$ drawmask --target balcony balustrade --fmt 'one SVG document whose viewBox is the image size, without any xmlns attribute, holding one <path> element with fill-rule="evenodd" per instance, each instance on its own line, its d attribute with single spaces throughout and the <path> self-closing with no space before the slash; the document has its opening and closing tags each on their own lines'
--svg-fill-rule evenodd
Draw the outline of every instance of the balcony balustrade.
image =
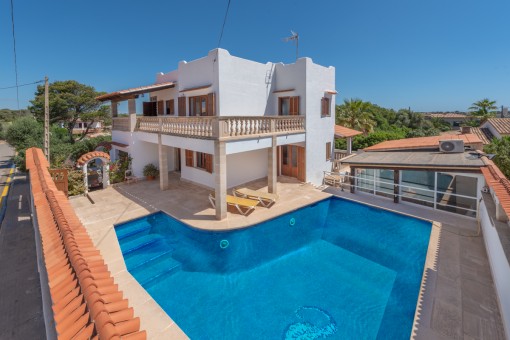
<svg viewBox="0 0 510 340">
<path fill-rule="evenodd" d="M 273 116 L 269 117 L 265 116 L 225 116 L 223 117 L 138 117 L 137 119 L 135 131 L 139 131 L 152 133 L 156 133 L 204 139 L 232 140 L 266 136 L 305 133 L 305 116 Z"/>
</svg>

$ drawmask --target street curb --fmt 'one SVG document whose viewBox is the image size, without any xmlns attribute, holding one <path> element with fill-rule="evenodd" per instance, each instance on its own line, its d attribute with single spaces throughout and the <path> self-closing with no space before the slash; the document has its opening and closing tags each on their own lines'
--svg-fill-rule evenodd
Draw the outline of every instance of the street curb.
<svg viewBox="0 0 510 340">
<path fill-rule="evenodd" d="M 4 189 L 1 195 L 0 207 L 0 229 L 2 224 L 5 216 L 7 206 L 7 202 L 8 192 L 9 194 L 12 179 L 15 168 L 15 164 L 14 163 L 11 165 L 11 169 L 8 175 Z"/>
</svg>

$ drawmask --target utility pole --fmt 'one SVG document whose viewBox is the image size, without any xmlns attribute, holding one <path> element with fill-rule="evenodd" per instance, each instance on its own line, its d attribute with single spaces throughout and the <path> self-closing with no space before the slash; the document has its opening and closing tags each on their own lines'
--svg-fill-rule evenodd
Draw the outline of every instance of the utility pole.
<svg viewBox="0 0 510 340">
<path fill-rule="evenodd" d="M 45 76 L 45 94 L 44 115 L 44 153 L 48 161 L 49 161 L 50 157 L 50 144 L 49 123 L 49 89 L 48 78 L 49 77 Z"/>
</svg>

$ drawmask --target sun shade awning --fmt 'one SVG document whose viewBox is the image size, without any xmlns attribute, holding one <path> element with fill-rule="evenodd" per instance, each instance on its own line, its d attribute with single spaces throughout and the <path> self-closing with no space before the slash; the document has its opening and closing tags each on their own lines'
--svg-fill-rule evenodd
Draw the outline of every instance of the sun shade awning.
<svg viewBox="0 0 510 340">
<path fill-rule="evenodd" d="M 137 95 L 144 93 L 152 92 L 166 89 L 175 87 L 176 82 L 165 82 L 161 83 L 133 88 L 113 92 L 96 97 L 96 100 L 101 101 L 118 101 L 136 98 Z"/>
</svg>

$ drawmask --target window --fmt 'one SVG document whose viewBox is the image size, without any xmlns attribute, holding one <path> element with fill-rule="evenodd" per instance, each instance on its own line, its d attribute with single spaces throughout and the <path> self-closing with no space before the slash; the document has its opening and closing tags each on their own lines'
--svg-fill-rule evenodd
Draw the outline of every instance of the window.
<svg viewBox="0 0 510 340">
<path fill-rule="evenodd" d="M 207 116 L 207 100 L 208 98 L 207 95 L 191 97 L 189 97 L 189 104 L 190 116 Z"/>
<path fill-rule="evenodd" d="M 203 169 L 210 173 L 212 173 L 212 155 L 204 153 L 198 152 L 196 152 L 196 167 L 199 168 Z"/>
<path fill-rule="evenodd" d="M 279 97 L 279 106 L 278 111 L 279 109 L 279 115 L 299 115 L 299 96 L 296 96 L 292 97 Z"/>
<path fill-rule="evenodd" d="M 185 150 L 186 164 L 186 166 L 191 167 L 193 167 L 193 151 L 189 150 Z"/>
<path fill-rule="evenodd" d="M 186 166 L 199 168 L 205 170 L 210 173 L 214 172 L 213 171 L 213 158 L 211 154 L 203 153 L 199 152 L 195 152 L 191 150 L 185 150 L 186 164 Z M 194 156 L 195 153 L 195 158 Z"/>
<path fill-rule="evenodd" d="M 327 142 L 326 145 L 326 161 L 330 160 L 331 158 L 331 142 Z"/>
<path fill-rule="evenodd" d="M 321 117 L 330 116 L 330 98 L 324 97 L 323 97 L 321 101 Z"/>
<path fill-rule="evenodd" d="M 174 100 L 172 99 L 166 101 L 166 114 L 169 115 L 174 115 L 175 113 L 174 104 Z"/>
</svg>

